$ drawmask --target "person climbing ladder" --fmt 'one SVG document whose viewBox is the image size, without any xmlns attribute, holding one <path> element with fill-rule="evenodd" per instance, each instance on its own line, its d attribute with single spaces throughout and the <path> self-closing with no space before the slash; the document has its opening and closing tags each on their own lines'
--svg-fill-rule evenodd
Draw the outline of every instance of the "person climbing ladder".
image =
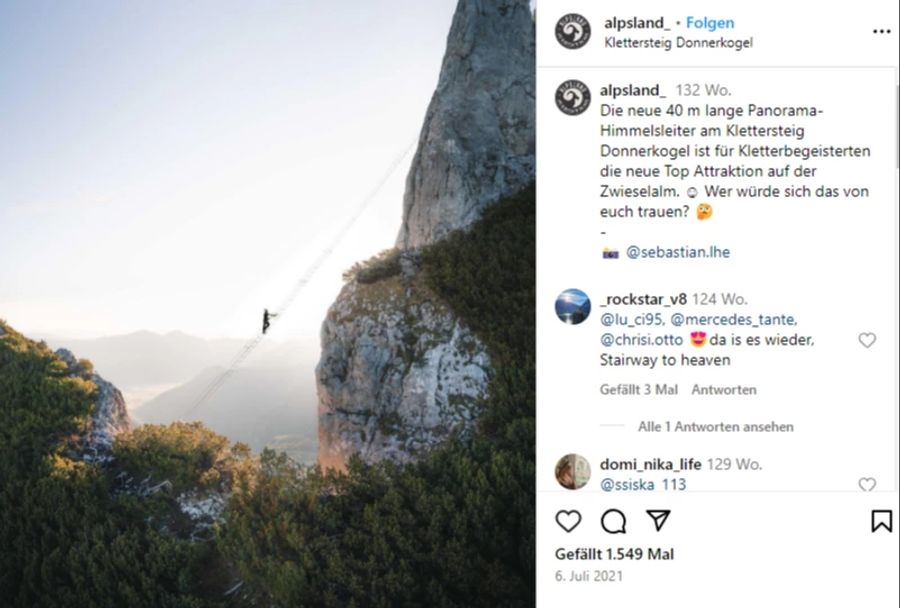
<svg viewBox="0 0 900 608">
<path fill-rule="evenodd" d="M 269 313 L 268 309 L 264 309 L 262 333 L 265 335 L 271 324 L 270 319 L 277 317 L 277 314 Z"/>
<path fill-rule="evenodd" d="M 279 308 L 280 313 L 271 313 L 264 308 L 262 332 L 251 339 L 244 346 L 235 356 L 227 368 L 214 378 L 210 382 L 188 411 L 190 413 L 197 411 L 225 382 L 230 375 L 248 358 L 262 341 L 272 323 L 272 319 L 287 311 L 321 265 L 326 261 L 369 206 L 400 164 L 409 154 L 419 138 L 413 138 L 402 154 L 395 158 L 381 179 L 339 231 L 334 236 L 330 243 L 313 262 L 295 285 Z"/>
</svg>

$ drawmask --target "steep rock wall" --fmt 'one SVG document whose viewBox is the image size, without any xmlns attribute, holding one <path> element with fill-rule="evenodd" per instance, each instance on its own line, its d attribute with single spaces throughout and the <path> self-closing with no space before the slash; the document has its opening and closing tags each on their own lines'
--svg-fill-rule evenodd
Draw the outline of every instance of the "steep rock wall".
<svg viewBox="0 0 900 608">
<path fill-rule="evenodd" d="M 397 241 L 398 248 L 417 248 L 439 240 L 455 229 L 468 227 L 479 218 L 483 208 L 504 196 L 519 191 L 534 179 L 535 151 L 535 89 L 534 24 L 527 0 L 461 0 L 457 8 L 448 38 L 438 85 L 428 108 L 416 152 L 407 178 L 402 226 Z"/>
<path fill-rule="evenodd" d="M 485 347 L 424 285 L 417 269 L 418 250 L 441 240 L 454 230 L 469 228 L 491 204 L 528 186 L 535 178 L 535 89 L 534 24 L 528 0 L 460 0 L 450 30 L 438 84 L 427 111 L 417 147 L 407 178 L 402 221 L 394 257 L 380 260 L 374 273 L 369 271 L 353 276 L 330 309 L 321 331 L 322 355 L 316 372 L 319 401 L 319 464 L 342 469 L 354 452 L 369 462 L 386 459 L 409 462 L 448 438 L 471 433 L 488 386 L 490 364 Z"/>
<path fill-rule="evenodd" d="M 385 459 L 406 462 L 456 433 L 466 436 L 477 416 L 479 401 L 487 392 L 489 359 L 483 344 L 470 332 L 415 278 L 406 275 L 388 277 L 372 283 L 361 283 L 352 278 L 329 311 L 322 328 L 322 356 L 316 371 L 319 400 L 319 464 L 341 469 L 352 454 L 357 453 L 368 462 Z"/>
</svg>

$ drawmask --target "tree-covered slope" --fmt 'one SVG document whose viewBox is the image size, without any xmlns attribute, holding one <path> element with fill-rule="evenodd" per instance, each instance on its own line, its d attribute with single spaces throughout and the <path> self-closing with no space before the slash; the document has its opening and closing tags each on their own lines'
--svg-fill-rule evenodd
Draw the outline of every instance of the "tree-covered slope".
<svg viewBox="0 0 900 608">
<path fill-rule="evenodd" d="M 221 549 L 235 562 L 257 599 L 280 606 L 527 606 L 533 604 L 534 540 L 534 187 L 488 208 L 471 231 L 457 233 L 423 251 L 423 273 L 428 284 L 488 346 L 492 363 L 490 388 L 477 431 L 471 441 L 450 442 L 417 463 L 401 467 L 386 462 L 370 465 L 352 461 L 347 476 L 299 467 L 272 452 L 264 452 L 259 469 L 240 478 L 220 532 Z"/>
<path fill-rule="evenodd" d="M 18 607 L 195 607 L 220 605 L 224 581 L 212 576 L 207 567 L 216 556 L 211 543 L 190 542 L 177 532 L 152 523 L 156 519 L 175 516 L 171 495 L 142 496 L 126 490 L 122 480 L 139 475 L 177 476 L 179 482 L 196 487 L 205 474 L 210 479 L 211 454 L 222 452 L 221 440 L 198 428 L 160 428 L 148 441 L 145 429 L 134 433 L 113 448 L 111 463 L 83 461 L 79 452 L 82 436 L 90 420 L 98 387 L 84 377 L 67 373 L 65 364 L 43 344 L 32 342 L 0 321 L 0 605 Z"/>
<path fill-rule="evenodd" d="M 197 423 L 145 427 L 117 436 L 109 462 L 80 459 L 78 445 L 91 416 L 96 387 L 88 379 L 66 372 L 66 365 L 48 349 L 0 323 L 0 605 L 78 607 L 258 606 L 361 607 L 428 606 L 530 606 L 534 595 L 534 193 L 533 187 L 490 208 L 470 231 L 455 234 L 422 252 L 422 279 L 488 347 L 492 364 L 489 390 L 476 431 L 468 440 L 449 441 L 421 461 L 405 466 L 352 462 L 347 474 L 324 473 L 267 450 L 256 462 L 245 445 L 234 445 Z M 218 498 L 227 499 L 224 521 L 200 534 L 188 507 Z M 225 598 L 224 591 L 243 581 L 240 591 Z"/>
</svg>

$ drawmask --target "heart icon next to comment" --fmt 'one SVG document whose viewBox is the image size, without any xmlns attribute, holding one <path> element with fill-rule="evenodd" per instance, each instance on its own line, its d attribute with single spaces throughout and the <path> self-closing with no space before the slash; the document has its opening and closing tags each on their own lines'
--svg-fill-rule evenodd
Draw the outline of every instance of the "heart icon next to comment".
<svg viewBox="0 0 900 608">
<path fill-rule="evenodd" d="M 858 339 L 861 344 L 867 349 L 873 346 L 876 341 L 877 337 L 874 333 L 868 332 L 864 332 L 859 334 Z"/>
<path fill-rule="evenodd" d="M 858 484 L 861 489 L 866 492 L 870 492 L 875 489 L 876 483 L 876 479 L 869 477 L 864 477 L 859 479 Z"/>
<path fill-rule="evenodd" d="M 560 527 L 568 533 L 573 531 L 581 522 L 581 514 L 576 510 L 572 510 L 568 511 L 564 510 L 560 510 L 556 515 L 556 521 Z"/>
</svg>

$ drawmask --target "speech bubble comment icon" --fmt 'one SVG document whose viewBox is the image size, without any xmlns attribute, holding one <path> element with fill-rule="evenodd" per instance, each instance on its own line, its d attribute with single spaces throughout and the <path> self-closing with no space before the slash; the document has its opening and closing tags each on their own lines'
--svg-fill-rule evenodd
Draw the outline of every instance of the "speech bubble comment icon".
<svg viewBox="0 0 900 608">
<path fill-rule="evenodd" d="M 626 534 L 626 518 L 623 512 L 617 509 L 608 509 L 603 514 L 601 518 L 601 526 L 608 534 Z"/>
</svg>

